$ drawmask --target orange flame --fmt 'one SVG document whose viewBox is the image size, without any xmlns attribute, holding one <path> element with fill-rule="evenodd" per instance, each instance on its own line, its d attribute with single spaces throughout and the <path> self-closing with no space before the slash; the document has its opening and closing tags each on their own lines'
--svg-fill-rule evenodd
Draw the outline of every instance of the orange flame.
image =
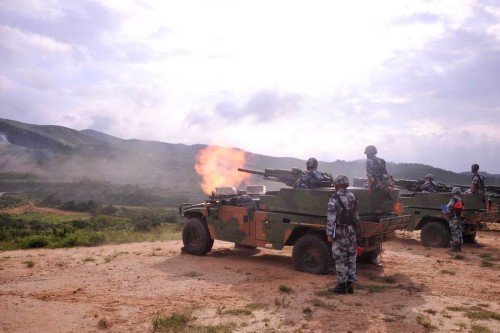
<svg viewBox="0 0 500 333">
<path fill-rule="evenodd" d="M 229 186 L 236 187 L 249 178 L 251 175 L 246 173 L 238 172 L 236 168 L 244 167 L 246 160 L 246 155 L 244 151 L 237 149 L 228 148 L 213 146 L 208 146 L 205 148 L 200 150 L 197 155 L 195 169 L 198 174 L 203 177 L 200 185 L 205 194 L 210 194 L 216 187 Z"/>
</svg>

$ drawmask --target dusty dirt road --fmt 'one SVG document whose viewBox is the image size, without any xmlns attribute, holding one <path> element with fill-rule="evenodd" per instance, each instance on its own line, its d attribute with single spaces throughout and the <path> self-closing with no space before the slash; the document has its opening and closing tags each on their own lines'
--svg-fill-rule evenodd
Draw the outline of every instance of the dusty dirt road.
<svg viewBox="0 0 500 333">
<path fill-rule="evenodd" d="M 293 271 L 290 250 L 286 251 L 235 249 L 233 244 L 216 241 L 213 249 L 207 256 L 199 257 L 180 253 L 181 241 L 112 245 L 88 248 L 50 249 L 0 252 L 0 332 L 152 332 L 154 316 L 168 316 L 175 312 L 184 312 L 192 315 L 185 332 L 221 332 L 225 331 L 242 332 L 423 332 L 427 331 L 500 332 L 500 227 L 496 230 L 480 232 L 478 238 L 483 247 L 464 246 L 463 255 L 458 257 L 443 249 L 424 248 L 418 240 L 418 234 L 399 233 L 397 238 L 384 244 L 383 269 L 361 264 L 357 267 L 359 278 L 353 295 L 335 296 L 324 291 L 335 283 L 335 275 L 317 276 Z"/>
</svg>

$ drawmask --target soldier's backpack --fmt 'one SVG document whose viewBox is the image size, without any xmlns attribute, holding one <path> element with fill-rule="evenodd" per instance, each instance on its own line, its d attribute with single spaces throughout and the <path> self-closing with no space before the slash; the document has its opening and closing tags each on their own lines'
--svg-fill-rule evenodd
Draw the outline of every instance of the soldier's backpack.
<svg viewBox="0 0 500 333">
<path fill-rule="evenodd" d="M 336 193 L 332 195 L 338 202 L 342 209 L 342 211 L 339 217 L 339 224 L 342 225 L 353 225 L 354 227 L 356 238 L 356 242 L 357 244 L 361 244 L 363 240 L 361 229 L 359 222 L 354 215 L 352 208 L 348 210 L 345 206 L 338 194 Z"/>
</svg>

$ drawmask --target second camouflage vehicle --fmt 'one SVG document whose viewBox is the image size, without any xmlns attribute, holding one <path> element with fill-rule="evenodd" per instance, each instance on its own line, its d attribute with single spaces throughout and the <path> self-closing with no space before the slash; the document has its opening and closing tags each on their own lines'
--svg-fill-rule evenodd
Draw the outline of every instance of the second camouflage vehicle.
<svg viewBox="0 0 500 333">
<path fill-rule="evenodd" d="M 446 215 L 441 212 L 441 205 L 447 205 L 451 197 L 451 187 L 444 188 L 442 192 L 429 193 L 421 192 L 415 192 L 423 181 L 411 180 L 394 180 L 395 185 L 407 190 L 411 193 L 400 194 L 399 201 L 403 208 L 404 213 L 413 215 L 412 221 L 407 225 L 406 230 L 409 231 L 421 230 L 420 236 L 422 244 L 427 247 L 446 247 L 450 244 L 451 238 L 451 233 Z M 464 202 L 464 208 L 462 215 L 464 220 L 463 225 L 463 239 L 465 243 L 471 243 L 475 242 L 476 232 L 485 229 L 486 225 L 496 220 L 498 215 L 498 211 L 489 209 L 487 203 L 488 199 L 486 195 L 462 193 L 462 197 Z"/>
<path fill-rule="evenodd" d="M 231 242 L 242 246 L 267 248 L 280 250 L 287 246 L 293 246 L 292 255 L 293 265 L 296 270 L 316 274 L 326 274 L 333 263 L 331 252 L 331 244 L 327 242 L 325 230 L 327 219 L 327 206 L 329 198 L 335 189 L 330 186 L 311 189 L 282 188 L 278 191 L 266 192 L 264 186 L 247 186 L 246 191 L 237 191 L 233 188 L 218 188 L 204 203 L 192 204 L 182 204 L 179 208 L 180 214 L 187 219 L 183 231 L 184 252 L 196 255 L 204 255 L 211 250 L 215 239 Z M 383 191 L 374 191 L 370 193 L 364 188 L 348 188 L 359 200 L 360 225 L 363 238 L 361 246 L 364 250 L 360 260 L 368 261 L 377 257 L 383 242 L 391 237 L 396 229 L 402 229 L 411 221 L 411 215 L 399 215 L 395 210 L 398 206 L 398 190 L 393 191 L 390 195 Z M 288 173 L 294 171 L 267 169 L 263 171 L 239 170 L 262 175 L 267 179 L 285 182 Z"/>
</svg>

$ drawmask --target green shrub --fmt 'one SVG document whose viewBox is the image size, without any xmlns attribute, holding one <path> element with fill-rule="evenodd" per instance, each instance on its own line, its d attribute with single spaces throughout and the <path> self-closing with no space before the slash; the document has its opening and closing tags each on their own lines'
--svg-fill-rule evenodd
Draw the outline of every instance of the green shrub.
<svg viewBox="0 0 500 333">
<path fill-rule="evenodd" d="M 37 235 L 33 235 L 21 239 L 20 242 L 19 246 L 22 248 L 26 249 L 33 248 L 41 248 L 45 247 L 49 245 L 49 241 L 46 236 Z"/>
</svg>

